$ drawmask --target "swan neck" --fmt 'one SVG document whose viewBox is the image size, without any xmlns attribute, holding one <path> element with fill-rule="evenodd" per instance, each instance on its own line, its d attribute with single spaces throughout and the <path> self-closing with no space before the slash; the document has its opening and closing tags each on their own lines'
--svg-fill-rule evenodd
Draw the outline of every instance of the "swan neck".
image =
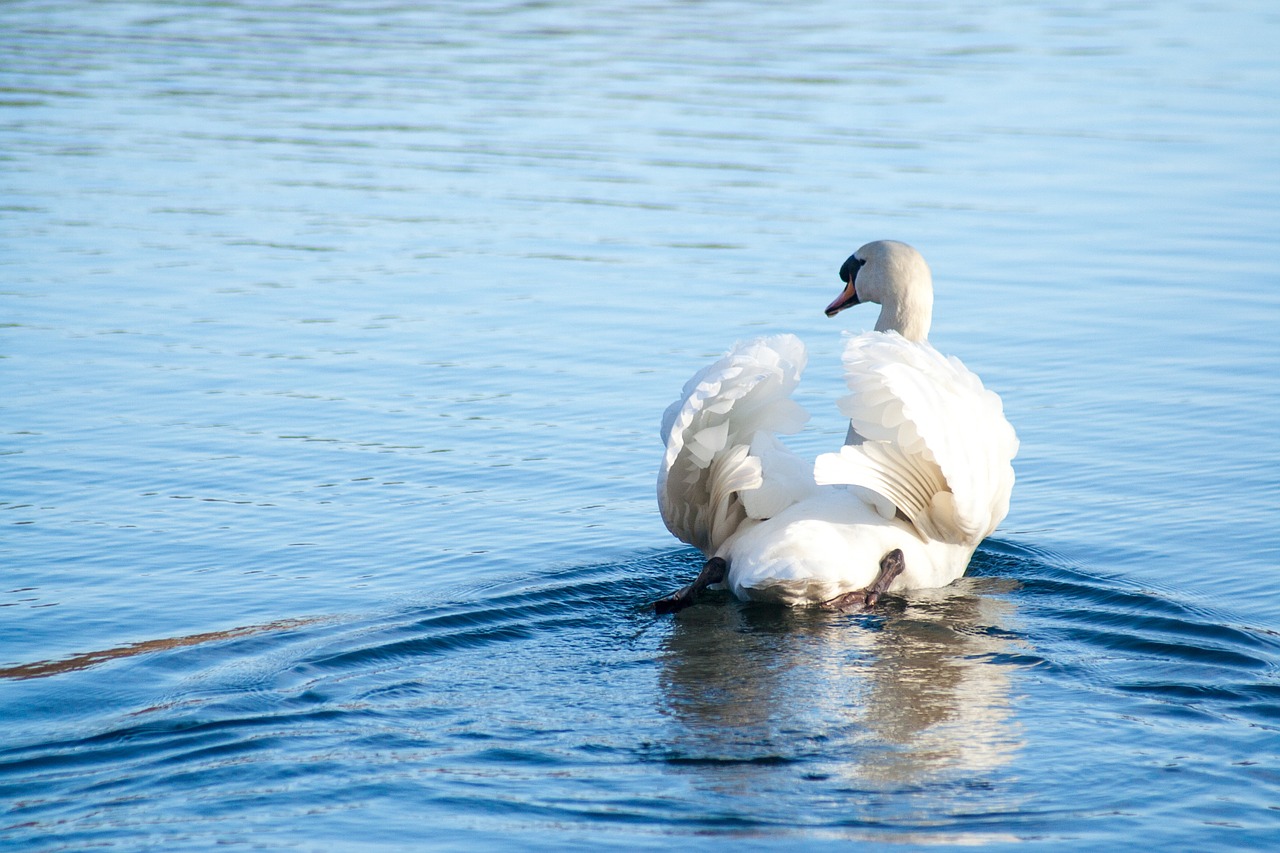
<svg viewBox="0 0 1280 853">
<path fill-rule="evenodd" d="M 931 324 L 932 300 L 931 293 L 918 291 L 885 300 L 875 327 L 876 331 L 884 332 L 891 331 L 897 332 L 907 339 L 916 342 L 926 341 Z"/>
</svg>

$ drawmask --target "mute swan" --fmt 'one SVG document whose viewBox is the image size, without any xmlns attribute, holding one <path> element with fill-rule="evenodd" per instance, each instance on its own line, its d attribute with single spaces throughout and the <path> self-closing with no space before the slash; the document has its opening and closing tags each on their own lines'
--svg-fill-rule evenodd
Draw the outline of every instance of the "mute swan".
<svg viewBox="0 0 1280 853">
<path fill-rule="evenodd" d="M 687 607 L 702 588 L 723 583 L 739 598 L 795 604 L 816 603 L 839 609 L 870 608 L 885 592 L 945 586 L 963 574 L 976 547 L 1007 514 L 1018 442 L 998 397 L 957 359 L 944 357 L 927 342 L 932 312 L 932 276 L 922 256 L 913 247 L 893 240 L 862 245 L 839 269 L 844 291 L 824 311 L 829 316 L 865 301 L 882 306 L 874 331 L 849 338 L 843 356 L 845 381 L 851 393 L 837 402 L 850 423 L 845 445 L 810 464 L 786 448 L 776 436 L 798 432 L 810 415 L 790 397 L 806 364 L 806 348 L 795 335 L 782 334 L 739 343 L 721 359 L 696 373 L 664 415 L 661 431 L 667 447 L 658 477 L 658 498 L 663 520 L 674 536 L 700 549 L 708 559 L 695 582 L 654 603 L 659 614 Z"/>
</svg>

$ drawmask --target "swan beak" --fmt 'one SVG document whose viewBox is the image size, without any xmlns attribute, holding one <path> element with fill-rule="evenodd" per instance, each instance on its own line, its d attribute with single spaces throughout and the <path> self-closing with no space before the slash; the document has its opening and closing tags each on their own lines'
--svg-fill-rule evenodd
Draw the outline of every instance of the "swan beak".
<svg viewBox="0 0 1280 853">
<path fill-rule="evenodd" d="M 858 271 L 865 262 L 855 256 L 850 256 L 844 263 L 840 270 L 840 279 L 847 284 L 840 294 L 825 310 L 826 316 L 832 317 L 844 309 L 860 303 L 855 284 Z"/>
<path fill-rule="evenodd" d="M 860 301 L 856 291 L 853 278 L 850 279 L 841 293 L 825 310 L 826 316 L 833 317 L 838 313 L 846 308 L 859 304 Z"/>
</svg>

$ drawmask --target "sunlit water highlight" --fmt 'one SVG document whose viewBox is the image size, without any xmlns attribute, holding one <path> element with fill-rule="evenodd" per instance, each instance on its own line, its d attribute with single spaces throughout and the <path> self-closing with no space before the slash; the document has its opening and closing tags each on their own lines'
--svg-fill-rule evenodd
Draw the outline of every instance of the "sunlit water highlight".
<svg viewBox="0 0 1280 853">
<path fill-rule="evenodd" d="M 610 6 L 488 3 L 410 6 L 14 2 L 0 8 L 0 431 L 0 721 L 0 839 L 30 849 L 365 848 L 533 849 L 896 844 L 1192 849 L 1262 848 L 1280 838 L 1280 548 L 1276 544 L 1280 189 L 1278 15 L 1246 4 L 987 8 L 930 2 L 851 12 L 847 4 L 725 3 Z M 931 260 L 938 289 L 933 339 L 998 389 L 1023 442 L 1012 514 L 957 585 L 856 616 L 746 606 L 718 595 L 672 619 L 655 619 L 645 604 L 691 577 L 698 560 L 663 531 L 653 499 L 658 417 L 690 372 L 743 336 L 782 330 L 802 334 L 812 353 L 801 396 L 816 418 L 794 446 L 812 454 L 839 442 L 839 327 L 821 316 L 849 250 L 881 236 L 912 241 Z"/>
</svg>

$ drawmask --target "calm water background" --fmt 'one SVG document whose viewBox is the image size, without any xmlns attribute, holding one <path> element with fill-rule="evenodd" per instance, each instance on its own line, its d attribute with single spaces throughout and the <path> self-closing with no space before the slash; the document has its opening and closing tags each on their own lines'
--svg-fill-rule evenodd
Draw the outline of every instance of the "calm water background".
<svg viewBox="0 0 1280 853">
<path fill-rule="evenodd" d="M 696 3 L 14 3 L 0 5 L 0 801 L 0 844 L 33 849 L 375 848 L 836 846 L 852 841 L 1046 847 L 1259 848 L 1280 839 L 1280 441 L 1280 63 L 1280 14 L 1265 3 Z M 690 577 L 698 559 L 663 530 L 653 497 L 659 415 L 692 370 L 745 335 L 794 330 L 812 350 L 802 399 L 816 417 L 794 446 L 812 453 L 838 442 L 840 324 L 823 318 L 841 260 L 863 241 L 888 237 L 915 243 L 932 263 L 938 290 L 933 339 L 998 389 L 1023 441 L 1012 513 L 955 587 L 856 617 L 750 607 L 717 596 L 673 619 L 654 619 L 644 604 Z M 855 330 L 875 321 L 863 308 L 841 316 Z"/>
</svg>

